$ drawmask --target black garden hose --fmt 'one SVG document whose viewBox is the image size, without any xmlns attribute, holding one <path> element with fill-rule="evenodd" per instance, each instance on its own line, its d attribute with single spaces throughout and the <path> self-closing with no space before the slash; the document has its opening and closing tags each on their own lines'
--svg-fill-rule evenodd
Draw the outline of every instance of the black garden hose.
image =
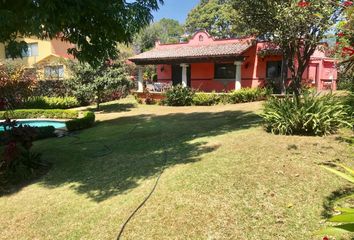
<svg viewBox="0 0 354 240">
<path fill-rule="evenodd" d="M 164 145 L 163 150 L 163 164 L 161 169 L 151 190 L 149 193 L 144 199 L 135 209 L 129 216 L 123 224 L 121 228 L 117 237 L 117 240 L 121 240 L 121 238 L 127 225 L 135 215 L 145 204 L 148 201 L 155 191 L 157 187 L 161 177 L 165 170 L 166 169 L 167 159 L 166 145 L 164 141 L 163 142 L 162 133 L 161 136 L 161 143 L 165 144 Z"/>
<path fill-rule="evenodd" d="M 166 167 L 167 159 L 166 145 L 164 141 L 163 140 L 162 133 L 160 134 L 161 138 L 161 143 L 165 144 L 164 145 L 163 150 L 163 167 L 161 167 L 160 171 L 152 188 L 148 195 L 144 198 L 144 199 L 134 210 L 129 216 L 126 220 L 121 227 L 116 240 L 120 240 L 128 224 L 135 215 L 145 204 L 148 201 L 155 191 L 157 187 L 161 177 Z M 91 143 L 97 143 L 101 144 L 107 149 L 106 153 L 94 156 L 95 157 L 101 157 L 109 155 L 113 153 L 112 149 L 107 145 L 106 144 L 102 144 L 102 142 L 97 140 L 87 141 L 81 141 L 81 139 L 79 136 L 73 135 L 72 134 L 67 136 L 71 137 L 75 139 L 68 144 L 73 145 L 81 145 Z M 126 136 L 128 136 L 135 131 L 138 125 L 137 123 L 132 129 L 121 138 L 115 141 L 116 142 L 122 141 L 127 139 Z"/>
</svg>

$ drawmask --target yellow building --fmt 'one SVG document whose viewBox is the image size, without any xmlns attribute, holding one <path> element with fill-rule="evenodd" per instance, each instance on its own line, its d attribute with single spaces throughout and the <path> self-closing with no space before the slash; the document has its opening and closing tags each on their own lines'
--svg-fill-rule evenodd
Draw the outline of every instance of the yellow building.
<svg viewBox="0 0 354 240">
<path fill-rule="evenodd" d="M 6 57 L 6 46 L 2 43 L 0 43 L 0 63 L 6 61 L 16 61 L 21 63 L 28 68 L 32 68 L 36 69 L 37 74 L 37 78 L 41 80 L 59 80 L 64 79 L 68 75 L 66 70 L 65 61 L 68 59 L 73 59 L 73 56 L 67 53 L 67 49 L 75 47 L 73 44 L 66 42 L 61 41 L 60 39 L 44 40 L 39 39 L 35 38 L 24 38 L 19 40 L 27 42 L 27 51 L 23 51 L 22 58 L 13 59 Z"/>
</svg>

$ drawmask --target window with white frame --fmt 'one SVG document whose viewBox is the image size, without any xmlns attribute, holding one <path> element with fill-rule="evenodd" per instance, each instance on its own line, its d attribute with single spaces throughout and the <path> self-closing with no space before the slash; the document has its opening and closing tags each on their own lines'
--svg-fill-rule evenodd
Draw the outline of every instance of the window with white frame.
<svg viewBox="0 0 354 240">
<path fill-rule="evenodd" d="M 44 69 L 44 78 L 47 80 L 59 80 L 64 78 L 64 66 L 62 65 L 55 65 L 53 66 L 45 66 Z"/>
<path fill-rule="evenodd" d="M 27 49 L 23 50 L 21 54 L 23 58 L 24 57 L 27 57 L 38 56 L 38 43 L 28 43 L 27 45 Z"/>
<path fill-rule="evenodd" d="M 21 55 L 21 57 L 27 57 L 38 56 L 38 43 L 28 43 L 26 48 L 22 50 Z M 11 58 L 10 54 L 8 49 L 6 45 L 5 49 L 5 52 L 6 58 Z"/>
</svg>

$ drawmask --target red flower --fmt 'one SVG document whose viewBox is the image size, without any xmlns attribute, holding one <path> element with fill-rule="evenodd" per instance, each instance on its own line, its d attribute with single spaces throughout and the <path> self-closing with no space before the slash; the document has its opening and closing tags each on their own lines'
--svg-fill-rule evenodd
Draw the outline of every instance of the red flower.
<svg viewBox="0 0 354 240">
<path fill-rule="evenodd" d="M 343 5 L 346 7 L 348 7 L 354 4 L 353 3 L 352 1 L 344 1 Z"/>
<path fill-rule="evenodd" d="M 350 56 L 354 55 L 354 49 L 348 47 L 344 47 L 343 49 L 343 53 L 346 53 L 350 55 L 348 56 Z"/>
<path fill-rule="evenodd" d="M 342 32 L 340 32 L 336 35 L 339 37 L 344 37 L 346 35 Z"/>
<path fill-rule="evenodd" d="M 306 0 L 302 0 L 298 2 L 298 6 L 301 7 L 306 7 L 310 5 L 310 3 L 305 1 Z"/>
<path fill-rule="evenodd" d="M 329 240 L 329 239 L 326 235 L 324 238 L 323 236 L 323 240 Z"/>
</svg>

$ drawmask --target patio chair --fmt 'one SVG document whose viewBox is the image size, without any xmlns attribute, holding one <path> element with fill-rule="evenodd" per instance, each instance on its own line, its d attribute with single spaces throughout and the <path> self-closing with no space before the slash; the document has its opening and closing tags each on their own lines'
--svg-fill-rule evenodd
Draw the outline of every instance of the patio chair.
<svg viewBox="0 0 354 240">
<path fill-rule="evenodd" d="M 156 91 L 155 88 L 154 84 L 146 84 L 146 90 L 149 92 L 155 92 Z"/>
</svg>

